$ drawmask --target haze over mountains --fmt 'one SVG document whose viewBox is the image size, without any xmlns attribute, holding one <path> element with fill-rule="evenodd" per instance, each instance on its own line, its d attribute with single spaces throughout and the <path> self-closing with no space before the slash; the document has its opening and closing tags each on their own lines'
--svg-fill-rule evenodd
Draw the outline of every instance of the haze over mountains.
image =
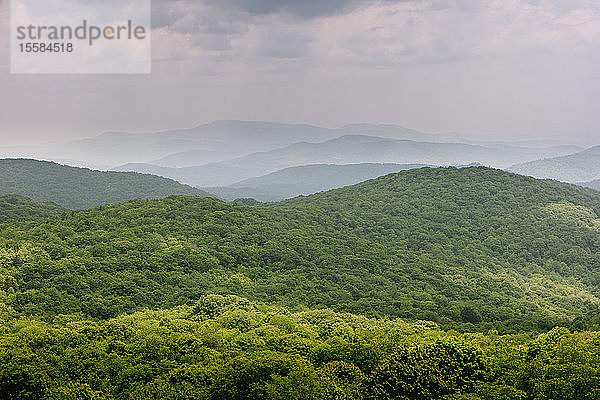
<svg viewBox="0 0 600 400">
<path fill-rule="evenodd" d="M 574 145 L 532 142 L 477 143 L 457 133 L 438 135 L 425 133 L 395 125 L 354 124 L 334 129 L 306 125 L 240 121 L 216 121 L 189 129 L 178 129 L 153 133 L 106 133 L 93 138 L 34 146 L 0 148 L 0 154 L 51 160 L 70 165 L 87 165 L 94 169 L 150 174 L 174 180 L 182 184 L 202 189 L 223 199 L 253 198 L 260 201 L 275 201 L 345 186 L 412 167 L 479 164 L 542 178 L 551 178 L 596 188 L 600 186 L 592 181 L 600 178 L 600 151 L 596 148 L 584 150 Z M 86 201 L 75 204 L 66 196 L 36 197 L 35 191 L 20 190 L 16 194 L 31 195 L 34 199 L 55 201 L 64 206 L 79 208 L 116 201 L 124 201 L 130 197 L 110 195 L 97 202 Z M 152 198 L 170 194 L 206 195 L 208 193 L 181 186 L 176 188 L 136 192 L 139 197 Z"/>
<path fill-rule="evenodd" d="M 582 182 L 586 182 L 600 179 L 600 146 L 596 146 L 577 153 L 560 157 L 550 158 L 528 162 L 511 166 L 508 170 L 521 174 L 541 178 L 546 178 L 575 183 Z"/>
<path fill-rule="evenodd" d="M 106 168 L 133 162 L 154 163 L 176 167 L 195 166 L 286 146 L 300 141 L 318 142 L 336 138 L 348 134 L 377 132 L 380 136 L 398 139 L 425 140 L 434 139 L 433 135 L 429 135 L 398 126 L 354 125 L 337 129 L 320 128 L 315 126 L 246 121 L 217 121 L 189 129 L 178 129 L 153 133 L 125 133 L 111 132 L 87 139 L 49 143 L 33 146 L 20 146 L 0 147 L 0 157 L 27 157 L 60 161 L 67 161 L 75 165 L 79 164 Z"/>
<path fill-rule="evenodd" d="M 303 142 L 320 143 L 346 136 L 360 135 L 399 140 L 408 140 L 417 142 L 462 143 L 485 147 L 488 154 L 482 153 L 478 160 L 470 160 L 493 166 L 504 167 L 516 163 L 577 152 L 577 146 L 559 146 L 551 142 L 482 144 L 464 138 L 458 134 L 430 134 L 394 125 L 356 124 L 334 129 L 306 125 L 243 121 L 217 121 L 189 129 L 180 129 L 151 133 L 106 133 L 92 138 L 27 146 L 0 146 L 0 157 L 21 157 L 41 159 L 97 169 L 108 169 L 129 163 L 143 163 L 175 168 L 199 166 L 238 158 L 259 152 L 266 152 Z M 366 160 L 370 162 L 406 162 L 400 159 Z M 326 163 L 336 163 L 335 159 L 320 160 Z M 418 163 L 429 163 L 424 159 Z"/>
<path fill-rule="evenodd" d="M 331 164 L 317 164 L 295 167 L 291 167 L 260 177 L 247 179 L 225 187 L 207 187 L 203 189 L 223 199 L 230 201 L 242 198 L 253 198 L 260 201 L 277 201 L 302 195 L 307 195 L 332 189 L 339 188 L 400 171 L 426 167 L 424 164 L 386 164 L 364 163 L 360 164 L 335 165 Z"/>
<path fill-rule="evenodd" d="M 506 146 L 485 146 L 459 143 L 421 142 L 364 135 L 346 135 L 319 143 L 300 142 L 265 152 L 259 152 L 219 162 L 183 168 L 172 168 L 144 163 L 130 163 L 114 169 L 120 171 L 133 171 L 158 175 L 171 178 L 190 185 L 205 187 L 230 185 L 242 180 L 262 176 L 285 168 L 315 164 L 343 164 L 376 163 L 445 165 L 457 165 L 475 163 L 504 168 L 521 161 L 536 159 L 545 154 L 563 154 L 571 149 L 563 147 L 540 149 L 523 148 Z"/>
<path fill-rule="evenodd" d="M 88 139 L 42 144 L 38 146 L 0 147 L 0 155 L 36 158 L 76 166 L 86 166 L 93 169 L 150 174 L 171 179 L 183 184 L 207 189 L 210 193 L 224 199 L 253 198 L 262 201 L 274 201 L 340 187 L 404 169 L 405 164 L 437 166 L 478 164 L 499 168 L 511 168 L 515 171 L 539 177 L 549 177 L 572 182 L 590 181 L 600 176 L 592 173 L 593 168 L 582 167 L 586 174 L 579 172 L 565 175 L 565 168 L 559 166 L 560 174 L 535 173 L 535 163 L 539 160 L 567 156 L 582 150 L 578 146 L 552 143 L 516 142 L 477 143 L 457 133 L 445 134 L 430 134 L 394 125 L 355 124 L 333 129 L 307 125 L 244 121 L 216 121 L 189 129 L 177 129 L 153 133 L 107 133 Z M 532 169 L 520 169 L 523 163 L 530 163 Z M 391 164 L 379 170 L 372 164 Z M 76 207 L 85 207 L 93 204 L 85 201 Z M 105 201 L 127 198 L 110 196 Z M 65 200 L 61 200 L 63 205 L 70 204 Z M 552 168 L 542 167 L 543 172 Z M 35 194 L 25 191 L 20 194 Z"/>
</svg>

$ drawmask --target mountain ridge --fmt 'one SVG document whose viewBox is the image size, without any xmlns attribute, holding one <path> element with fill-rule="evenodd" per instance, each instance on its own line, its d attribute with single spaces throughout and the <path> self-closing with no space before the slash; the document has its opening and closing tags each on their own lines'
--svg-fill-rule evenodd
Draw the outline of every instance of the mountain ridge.
<svg viewBox="0 0 600 400">
<path fill-rule="evenodd" d="M 225 187 L 206 187 L 202 189 L 229 201 L 241 198 L 252 198 L 264 202 L 279 201 L 288 198 L 320 192 L 351 185 L 388 174 L 405 170 L 426 167 L 432 165 L 418 164 L 363 163 L 361 164 L 347 164 L 343 165 L 329 164 L 314 164 L 303 166 L 289 167 L 260 177 L 247 179 Z"/>
<path fill-rule="evenodd" d="M 9 195 L 0 195 L 0 223 L 19 220 L 55 217 L 68 211 L 66 208 L 62 207 L 55 203 L 51 202 L 36 202 L 24 196 L 11 194 Z"/>
<path fill-rule="evenodd" d="M 79 209 L 87 208 L 108 203 L 113 203 L 125 201 L 139 197 L 144 198 L 159 198 L 175 194 L 205 196 L 210 195 L 198 189 L 183 185 L 175 181 L 161 177 L 136 173 L 108 172 L 68 166 L 52 162 L 27 159 L 0 159 L 0 194 L 15 194 L 29 197 L 37 201 L 51 201 L 68 208 Z"/>
<path fill-rule="evenodd" d="M 366 135 L 345 135 L 319 143 L 301 142 L 273 150 L 253 153 L 248 155 L 220 162 L 185 168 L 172 168 L 160 167 L 148 164 L 127 164 L 113 169 L 119 171 L 134 171 L 164 176 L 194 186 L 203 187 L 228 186 L 241 180 L 262 176 L 289 167 L 313 164 L 343 164 L 376 163 L 445 165 L 461 165 L 475 163 L 493 166 L 511 166 L 510 159 L 526 159 L 532 155 L 517 154 L 511 149 L 493 149 L 482 146 L 458 143 L 419 142 L 408 140 L 399 140 Z"/>
<path fill-rule="evenodd" d="M 594 146 L 585 150 L 569 155 L 559 157 L 547 158 L 514 165 L 509 168 L 510 171 L 543 179 L 552 179 L 572 183 L 592 181 L 600 178 L 600 146 Z"/>
</svg>

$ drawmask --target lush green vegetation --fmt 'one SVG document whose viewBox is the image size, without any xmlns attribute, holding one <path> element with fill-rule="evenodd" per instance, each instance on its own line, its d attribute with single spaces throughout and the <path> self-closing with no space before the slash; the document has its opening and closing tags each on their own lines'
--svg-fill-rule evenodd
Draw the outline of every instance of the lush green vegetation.
<svg viewBox="0 0 600 400">
<path fill-rule="evenodd" d="M 135 173 L 113 172 L 104 172 L 72 167 L 49 162 L 26 159 L 1 159 L 0 164 L 0 194 L 15 194 L 25 196 L 37 201 L 48 202 L 53 202 L 70 209 L 83 209 L 109 203 L 116 203 L 138 198 L 147 199 L 155 199 L 173 195 L 206 196 L 210 194 L 166 178 L 150 175 Z"/>
<path fill-rule="evenodd" d="M 542 181 L 483 168 L 415 170 L 392 175 L 334 191 L 261 207 L 248 207 L 205 198 L 177 197 L 152 201 L 135 201 L 67 214 L 51 220 L 5 224 L 0 233 L 0 298 L 15 315 L 40 316 L 48 320 L 59 314 L 79 312 L 87 317 L 105 319 L 146 307 L 167 308 L 192 303 L 208 293 L 240 295 L 254 301 L 276 303 L 292 307 L 305 306 L 375 316 L 388 316 L 435 321 L 446 329 L 510 332 L 544 331 L 558 325 L 585 327 L 593 323 L 600 299 L 600 239 L 597 215 L 600 210 L 600 196 L 591 190 L 549 181 Z"/>
<path fill-rule="evenodd" d="M 537 336 L 531 335 L 463 334 L 439 331 L 434 324 L 422 322 L 409 324 L 397 319 L 375 319 L 323 310 L 297 312 L 253 303 L 237 297 L 207 296 L 191 305 L 164 311 L 145 311 L 101 322 L 87 321 L 76 315 L 57 316 L 52 324 L 28 320 L 14 320 L 0 325 L 0 394 L 5 399 L 157 399 L 233 400 L 237 399 L 378 400 L 382 399 L 511 400 L 600 400 L 600 333 L 570 333 L 565 327 Z"/>
<path fill-rule="evenodd" d="M 42 218 L 56 216 L 68 211 L 62 207 L 50 202 L 42 203 L 35 202 L 28 198 L 17 195 L 0 195 L 0 222 L 4 222 L 16 220 Z"/>
<path fill-rule="evenodd" d="M 191 399 L 444 400 L 600 400 L 600 332 L 600 263 L 600 194 L 591 190 L 552 181 L 541 181 L 486 168 L 427 168 L 390 175 L 347 188 L 272 204 L 257 204 L 247 200 L 234 204 L 210 198 L 175 196 L 159 200 L 137 200 L 80 211 L 66 211 L 53 204 L 38 204 L 17 196 L 0 198 L 0 285 L 0 399 Z"/>
</svg>

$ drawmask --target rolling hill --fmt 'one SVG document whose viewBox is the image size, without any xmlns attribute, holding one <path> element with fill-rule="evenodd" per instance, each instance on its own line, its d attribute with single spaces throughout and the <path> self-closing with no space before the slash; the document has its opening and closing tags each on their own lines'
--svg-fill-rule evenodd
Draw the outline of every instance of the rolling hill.
<svg viewBox="0 0 600 400">
<path fill-rule="evenodd" d="M 277 201 L 302 195 L 306 195 L 350 185 L 399 171 L 425 167 L 428 165 L 418 164 L 382 164 L 367 163 L 363 164 L 334 165 L 330 164 L 318 164 L 287 168 L 261 177 L 248 179 L 226 187 L 211 187 L 203 189 L 223 199 L 230 201 L 241 198 L 253 198 L 262 202 Z"/>
<path fill-rule="evenodd" d="M 596 146 L 586 150 L 570 155 L 528 162 L 511 166 L 509 170 L 513 172 L 538 178 L 545 178 L 574 183 L 592 181 L 600 178 L 600 146 Z"/>
<path fill-rule="evenodd" d="M 51 217 L 60 215 L 68 210 L 54 203 L 48 202 L 43 203 L 35 202 L 27 197 L 16 195 L 0 195 L 0 223 L 17 220 L 41 218 Z"/>
<path fill-rule="evenodd" d="M 17 314 L 47 316 L 80 312 L 93 318 L 107 318 L 143 308 L 166 308 L 192 303 L 207 294 L 234 294 L 258 301 L 298 307 L 305 306 L 371 315 L 431 320 L 448 328 L 509 331 L 545 330 L 598 311 L 600 303 L 597 266 L 600 262 L 600 196 L 592 190 L 552 181 L 541 181 L 496 170 L 481 168 L 425 168 L 401 172 L 336 190 L 259 207 L 247 207 L 208 198 L 178 197 L 149 201 L 137 200 L 74 213 L 40 223 L 14 223 L 0 231 L 0 247 L 8 260 L 18 257 L 19 264 L 4 263 L 5 273 L 14 278 L 14 295 L 8 304 Z"/>
<path fill-rule="evenodd" d="M 496 148 L 456 143 L 444 143 L 420 142 L 361 135 L 347 135 L 338 138 L 318 143 L 302 142 L 266 152 L 260 152 L 222 162 L 183 168 L 168 168 L 147 164 L 128 164 L 114 169 L 120 171 L 131 171 L 154 174 L 174 179 L 180 182 L 199 187 L 228 186 L 245 179 L 259 177 L 286 168 L 314 164 L 392 163 L 401 164 L 457 165 L 475 163 L 493 166 L 506 167 L 519 160 L 528 160 L 533 155 L 519 152 L 512 148 L 500 147 Z"/>
<path fill-rule="evenodd" d="M 105 172 L 67 166 L 50 162 L 27 159 L 2 159 L 0 163 L 0 194 L 15 194 L 29 197 L 34 200 L 46 202 L 50 201 L 71 209 L 83 209 L 104 204 L 121 202 L 137 198 L 152 199 L 161 198 L 173 195 L 208 196 L 209 194 L 205 192 L 162 177 L 135 173 Z"/>
</svg>

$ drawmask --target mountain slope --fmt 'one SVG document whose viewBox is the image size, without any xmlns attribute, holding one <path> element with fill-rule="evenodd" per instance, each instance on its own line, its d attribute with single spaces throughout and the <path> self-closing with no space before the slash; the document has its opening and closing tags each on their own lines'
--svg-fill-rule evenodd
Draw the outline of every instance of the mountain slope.
<svg viewBox="0 0 600 400">
<path fill-rule="evenodd" d="M 366 163 L 362 164 L 333 165 L 329 164 L 319 164 L 287 168 L 261 177 L 248 179 L 226 187 L 202 188 L 228 201 L 240 198 L 254 198 L 260 201 L 277 201 L 302 195 L 306 195 L 350 185 L 392 173 L 412 169 L 426 167 L 422 164 L 383 164 Z"/>
<path fill-rule="evenodd" d="M 37 201 L 51 201 L 71 209 L 82 209 L 104 204 L 121 202 L 136 198 L 160 198 L 172 195 L 208 196 L 206 192 L 178 183 L 172 180 L 156 176 L 134 173 L 104 172 L 67 166 L 49 162 L 25 159 L 5 159 L 0 161 L 0 194 L 16 194 L 29 197 Z"/>
<path fill-rule="evenodd" d="M 170 178 L 195 186 L 228 186 L 242 180 L 268 174 L 288 167 L 315 164 L 395 163 L 402 164 L 457 165 L 477 162 L 487 165 L 505 167 L 519 160 L 530 159 L 531 154 L 521 154 L 513 149 L 501 148 L 489 148 L 482 146 L 454 143 L 419 142 L 361 135 L 349 135 L 319 143 L 302 142 L 267 152 L 261 152 L 217 163 L 185 168 L 166 168 L 142 164 L 129 164 L 114 169 L 120 171 L 133 171 L 145 173 L 151 173 Z"/>
<path fill-rule="evenodd" d="M 581 152 L 566 156 L 546 159 L 528 162 L 511 166 L 509 170 L 513 172 L 538 178 L 546 178 L 575 183 L 578 182 L 585 182 L 600 179 L 600 146 L 596 146 Z"/>
<path fill-rule="evenodd" d="M 151 201 L 138 200 L 74 213 L 42 223 L 16 223 L 0 231 L 0 246 L 6 253 L 2 266 L 15 279 L 13 307 L 20 314 L 51 315 L 79 312 L 102 319 L 145 307 L 168 307 L 191 302 L 209 293 L 236 294 L 255 300 L 295 306 L 325 307 L 372 315 L 391 315 L 405 318 L 433 320 L 447 327 L 473 327 L 506 331 L 547 329 L 598 309 L 600 304 L 597 267 L 600 263 L 600 195 L 588 189 L 549 181 L 543 181 L 484 168 L 426 168 L 389 175 L 353 186 L 261 207 L 246 207 L 203 198 L 177 197 Z M 15 265 L 5 261 L 16 257 L 23 261 Z"/>
<path fill-rule="evenodd" d="M 17 195 L 0 195 L 0 223 L 9 221 L 36 218 L 43 218 L 57 216 L 67 211 L 66 209 L 54 203 L 49 202 L 43 203 L 35 202 L 29 198 Z"/>
<path fill-rule="evenodd" d="M 600 191 L 600 179 L 592 181 L 588 182 L 583 182 L 577 183 L 577 185 L 593 189 L 597 191 Z"/>
</svg>

